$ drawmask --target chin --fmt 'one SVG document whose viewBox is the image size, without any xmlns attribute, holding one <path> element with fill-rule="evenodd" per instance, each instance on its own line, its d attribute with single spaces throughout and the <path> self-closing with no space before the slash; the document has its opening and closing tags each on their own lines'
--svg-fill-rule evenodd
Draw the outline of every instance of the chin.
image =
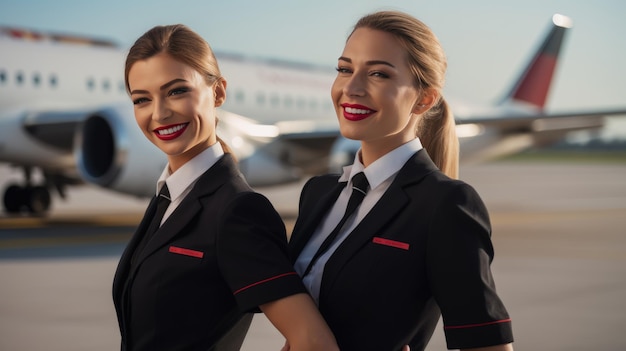
<svg viewBox="0 0 626 351">
<path fill-rule="evenodd" d="M 345 138 L 358 141 L 362 140 L 362 134 L 358 131 L 354 130 L 351 128 L 341 128 L 340 131 L 342 136 Z"/>
</svg>

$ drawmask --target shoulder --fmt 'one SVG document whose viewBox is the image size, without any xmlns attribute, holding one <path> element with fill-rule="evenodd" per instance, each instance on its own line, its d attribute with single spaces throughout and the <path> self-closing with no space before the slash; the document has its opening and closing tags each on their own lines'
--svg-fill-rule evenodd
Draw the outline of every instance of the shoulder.
<svg viewBox="0 0 626 351">
<path fill-rule="evenodd" d="M 425 186 L 433 190 L 433 192 L 437 200 L 438 206 L 450 206 L 475 204 L 484 207 L 482 200 L 477 190 L 473 186 L 462 180 L 450 178 L 441 172 L 437 171 L 432 173 L 424 179 Z"/>
<path fill-rule="evenodd" d="M 303 192 L 310 189 L 317 190 L 322 190 L 331 188 L 337 185 L 340 175 L 338 174 L 327 174 L 323 175 L 315 176 L 309 179 L 305 184 L 303 188 Z"/>
</svg>

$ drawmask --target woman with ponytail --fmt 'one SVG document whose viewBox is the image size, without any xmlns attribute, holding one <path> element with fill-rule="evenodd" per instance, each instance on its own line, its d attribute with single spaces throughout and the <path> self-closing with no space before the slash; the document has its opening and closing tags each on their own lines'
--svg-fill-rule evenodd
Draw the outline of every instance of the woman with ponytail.
<svg viewBox="0 0 626 351">
<path fill-rule="evenodd" d="M 338 60 L 337 75 L 331 91 L 342 136 L 360 141 L 361 147 L 351 166 L 344 167 L 343 174 L 314 177 L 307 182 L 301 193 L 299 213 L 289 244 L 296 269 L 334 334 L 341 350 L 400 350 L 407 345 L 413 350 L 424 350 L 441 315 L 448 348 L 468 350 L 512 350 L 511 320 L 503 303 L 497 294 L 490 267 L 493 256 L 488 212 L 476 191 L 469 185 L 457 179 L 459 146 L 453 117 L 442 93 L 447 62 L 443 50 L 434 34 L 424 23 L 405 13 L 392 11 L 382 11 L 365 16 L 357 22 Z"/>
</svg>

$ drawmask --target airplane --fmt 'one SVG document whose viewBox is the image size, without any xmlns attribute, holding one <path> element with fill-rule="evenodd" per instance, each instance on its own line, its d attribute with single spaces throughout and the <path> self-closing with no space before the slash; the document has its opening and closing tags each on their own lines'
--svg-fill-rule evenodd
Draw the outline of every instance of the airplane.
<svg viewBox="0 0 626 351">
<path fill-rule="evenodd" d="M 140 197 L 153 197 L 155 182 L 167 162 L 165 156 L 147 140 L 135 124 L 133 108 L 123 83 L 123 65 L 126 51 L 107 40 L 0 26 L 0 162 L 20 168 L 24 175 L 24 184 L 10 183 L 4 192 L 3 203 L 7 214 L 45 215 L 50 209 L 52 190 L 65 200 L 67 187 L 92 184 L 117 192 Z M 300 180 L 305 176 L 333 170 L 352 161 L 360 143 L 341 137 L 330 97 L 330 88 L 337 72 L 331 67 L 216 53 L 221 70 L 228 83 L 226 103 L 219 110 L 218 135 L 233 148 L 243 174 L 253 187 L 283 184 Z M 549 113 L 544 110 L 566 31 L 573 24 L 570 18 L 556 13 L 545 38 L 509 91 L 497 105 L 479 109 L 447 98 L 455 116 L 461 149 L 461 162 L 478 162 L 518 152 L 533 146 L 544 146 L 560 140 L 571 131 L 596 130 L 603 126 L 605 116 L 626 114 L 626 108 L 600 111 Z"/>
</svg>

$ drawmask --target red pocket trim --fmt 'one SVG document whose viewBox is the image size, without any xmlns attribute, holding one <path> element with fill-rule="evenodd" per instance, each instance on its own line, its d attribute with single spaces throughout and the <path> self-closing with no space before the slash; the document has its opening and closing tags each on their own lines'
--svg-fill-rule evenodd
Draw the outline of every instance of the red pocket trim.
<svg viewBox="0 0 626 351">
<path fill-rule="evenodd" d="M 378 237 L 374 237 L 373 240 L 374 243 L 393 247 L 405 250 L 409 250 L 409 244 L 407 243 L 402 242 L 383 238 Z"/>
<path fill-rule="evenodd" d="M 169 252 L 198 258 L 203 258 L 204 254 L 203 252 L 189 249 L 182 248 L 180 247 L 170 246 L 169 248 Z"/>
</svg>

